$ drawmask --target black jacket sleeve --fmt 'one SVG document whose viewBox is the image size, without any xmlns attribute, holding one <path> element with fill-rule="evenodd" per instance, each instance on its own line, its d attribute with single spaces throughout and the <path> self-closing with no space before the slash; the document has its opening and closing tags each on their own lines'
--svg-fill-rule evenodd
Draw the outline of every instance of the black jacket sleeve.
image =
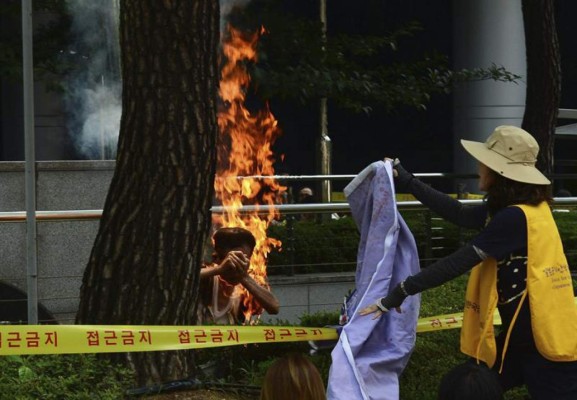
<svg viewBox="0 0 577 400">
<path fill-rule="evenodd" d="M 397 191 L 410 193 L 416 197 L 419 201 L 446 220 L 459 226 L 466 228 L 480 229 L 484 227 L 487 215 L 486 205 L 474 206 L 465 206 L 457 200 L 444 193 L 434 189 L 428 185 L 425 184 L 404 169 L 400 163 L 394 167 L 399 175 L 395 178 L 395 182 Z"/>
<path fill-rule="evenodd" d="M 383 311 L 388 311 L 393 308 L 400 307 L 407 296 L 416 294 L 428 289 L 439 286 L 461 275 L 469 270 L 482 261 L 482 258 L 471 244 L 461 249 L 433 264 L 415 275 L 409 277 L 403 282 L 392 289 L 386 297 L 377 300 L 377 305 Z"/>
<path fill-rule="evenodd" d="M 408 295 L 419 293 L 425 290 L 439 286 L 465 273 L 481 262 L 482 258 L 472 245 L 467 245 L 448 256 L 425 268 L 415 275 L 408 277 L 404 282 L 404 289 Z"/>
</svg>

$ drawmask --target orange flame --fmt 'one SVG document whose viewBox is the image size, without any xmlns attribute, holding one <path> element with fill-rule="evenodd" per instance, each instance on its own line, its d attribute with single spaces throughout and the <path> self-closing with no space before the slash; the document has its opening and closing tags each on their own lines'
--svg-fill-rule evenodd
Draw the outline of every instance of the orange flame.
<svg viewBox="0 0 577 400">
<path fill-rule="evenodd" d="M 276 120 L 268 108 L 253 114 L 245 106 L 246 91 L 251 79 L 246 68 L 246 62 L 255 62 L 257 58 L 256 47 L 259 33 L 246 35 L 228 25 L 228 34 L 223 43 L 224 63 L 221 74 L 219 95 L 223 103 L 218 113 L 219 137 L 215 186 L 216 196 L 229 211 L 215 217 L 214 224 L 219 227 L 242 227 L 252 232 L 256 240 L 256 244 L 250 264 L 249 273 L 259 284 L 266 286 L 266 259 L 273 247 L 280 247 L 281 241 L 267 237 L 266 230 L 273 219 L 278 218 L 278 211 L 271 207 L 267 214 L 258 213 L 240 213 L 239 208 L 243 205 L 271 205 L 278 204 L 282 193 L 286 191 L 286 187 L 280 185 L 274 178 L 256 178 L 238 179 L 237 177 L 274 175 L 272 145 L 280 133 Z M 245 313 L 246 321 L 250 321 L 252 316 L 259 316 L 263 310 L 240 284 L 236 289 L 247 309 Z"/>
</svg>

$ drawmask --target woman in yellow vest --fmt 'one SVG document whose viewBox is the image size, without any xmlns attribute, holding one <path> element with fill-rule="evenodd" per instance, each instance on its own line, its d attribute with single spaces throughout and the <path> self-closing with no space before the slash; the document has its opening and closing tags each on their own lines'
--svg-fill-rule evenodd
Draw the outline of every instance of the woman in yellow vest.
<svg viewBox="0 0 577 400">
<path fill-rule="evenodd" d="M 462 140 L 462 145 L 479 163 L 479 190 L 486 192 L 485 201 L 480 206 L 466 206 L 449 196 L 422 183 L 395 161 L 397 192 L 407 191 L 432 210 L 447 220 L 465 228 L 480 229 L 478 235 L 467 245 L 400 283 L 387 296 L 360 311 L 362 315 L 374 314 L 375 319 L 394 307 L 397 311 L 406 297 L 440 285 L 471 270 L 466 294 L 463 327 L 461 331 L 461 350 L 479 362 L 483 362 L 499 373 L 499 379 L 504 391 L 517 386 L 526 385 L 532 399 L 561 400 L 577 399 L 577 310 L 571 277 L 557 228 L 550 210 L 550 182 L 535 166 L 539 148 L 534 138 L 524 130 L 511 126 L 498 126 L 485 143 Z M 499 311 L 502 321 L 500 333 L 495 337 L 493 319 L 495 308 Z"/>
</svg>

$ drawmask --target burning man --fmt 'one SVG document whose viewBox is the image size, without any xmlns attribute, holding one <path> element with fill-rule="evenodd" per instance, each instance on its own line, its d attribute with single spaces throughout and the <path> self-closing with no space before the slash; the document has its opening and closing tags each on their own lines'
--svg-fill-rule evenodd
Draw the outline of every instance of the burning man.
<svg viewBox="0 0 577 400">
<path fill-rule="evenodd" d="M 248 310 L 251 315 L 260 314 L 264 309 L 270 314 L 277 314 L 279 310 L 279 303 L 276 297 L 266 288 L 257 283 L 248 273 L 251 258 L 256 242 L 251 232 L 242 228 L 220 228 L 214 233 L 213 238 L 214 245 L 213 264 L 202 267 L 200 274 L 200 289 L 197 316 L 197 324 L 201 325 L 210 324 L 237 324 L 245 322 L 245 314 Z M 253 297 L 254 301 L 243 301 L 242 286 Z M 247 309 L 256 304 L 256 310 Z"/>
</svg>

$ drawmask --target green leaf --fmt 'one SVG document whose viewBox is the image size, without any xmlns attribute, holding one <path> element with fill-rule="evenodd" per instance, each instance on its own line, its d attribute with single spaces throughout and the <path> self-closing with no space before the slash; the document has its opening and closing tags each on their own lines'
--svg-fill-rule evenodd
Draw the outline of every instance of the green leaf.
<svg viewBox="0 0 577 400">
<path fill-rule="evenodd" d="M 35 372 L 30 368 L 26 366 L 22 365 L 24 366 L 19 367 L 18 371 L 18 375 L 21 380 L 25 381 L 34 379 L 36 376 Z"/>
</svg>

